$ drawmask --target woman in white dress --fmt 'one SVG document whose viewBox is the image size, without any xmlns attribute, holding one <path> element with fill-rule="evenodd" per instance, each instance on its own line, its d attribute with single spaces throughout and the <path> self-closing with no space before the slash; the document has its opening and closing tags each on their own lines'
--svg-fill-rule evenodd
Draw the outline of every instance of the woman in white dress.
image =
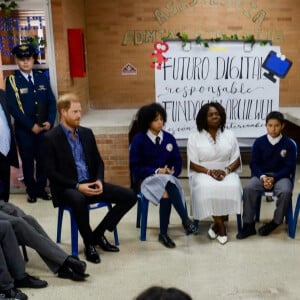
<svg viewBox="0 0 300 300">
<path fill-rule="evenodd" d="M 197 225 L 201 219 L 212 216 L 214 220 L 207 233 L 211 239 L 216 239 L 222 244 L 227 243 L 227 229 L 224 222 L 228 219 L 228 214 L 236 214 L 240 213 L 242 188 L 238 174 L 235 172 L 241 167 L 240 154 L 238 142 L 232 131 L 225 129 L 226 115 L 224 108 L 218 103 L 212 102 L 202 106 L 196 118 L 197 131 L 191 134 L 188 139 L 187 149 L 188 159 L 188 167 L 192 214 Z"/>
</svg>

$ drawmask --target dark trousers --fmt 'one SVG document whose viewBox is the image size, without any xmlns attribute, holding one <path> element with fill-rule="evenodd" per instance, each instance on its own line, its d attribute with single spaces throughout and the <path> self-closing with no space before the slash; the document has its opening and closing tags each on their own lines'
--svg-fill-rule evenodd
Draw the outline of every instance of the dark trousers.
<svg viewBox="0 0 300 300">
<path fill-rule="evenodd" d="M 18 129 L 16 132 L 16 138 L 19 150 L 20 157 L 22 161 L 23 174 L 26 187 L 27 194 L 31 197 L 36 197 L 43 192 L 45 187 L 46 187 L 47 179 L 45 171 L 45 162 L 43 144 L 43 133 L 36 135 L 27 131 Z"/>
<path fill-rule="evenodd" d="M 1 152 L 0 155 L 0 179 L 1 183 L 0 194 L 0 200 L 5 200 L 3 201 L 8 202 L 9 198 L 10 190 L 10 165 L 8 160 Z"/>
<path fill-rule="evenodd" d="M 243 223 L 253 223 L 255 219 L 255 214 L 256 210 L 257 200 L 261 192 L 265 191 L 265 190 L 261 181 L 258 177 L 252 177 L 244 188 L 243 191 Z M 283 178 L 275 182 L 273 189 L 274 195 L 277 196 L 276 207 L 273 217 L 273 221 L 277 224 L 281 224 L 283 221 L 283 219 L 287 212 L 290 201 L 292 201 L 292 196 L 293 186 L 291 180 L 287 178 Z"/>
<path fill-rule="evenodd" d="M 14 232 L 11 224 L 7 221 L 0 220 L 0 271 L 1 269 L 0 276 L 0 290 L 5 290 L 14 287 L 13 280 L 16 279 L 20 279 L 24 278 L 26 274 L 25 271 L 25 264 L 19 249 L 19 246 Z"/>
<path fill-rule="evenodd" d="M 25 214 L 23 210 L 11 203 L 7 203 L 3 201 L 0 201 L 0 220 L 9 221 L 12 227 L 17 238 L 18 243 L 21 245 L 25 245 L 37 251 L 37 252 L 47 265 L 52 272 L 56 273 L 68 256 L 47 234 L 45 231 L 35 218 L 30 215 Z"/>
<path fill-rule="evenodd" d="M 80 192 L 74 189 L 66 189 L 60 197 L 60 201 L 65 204 L 69 205 L 72 209 L 76 221 L 78 226 L 78 229 L 83 239 L 84 245 L 95 244 L 98 237 L 104 234 L 105 230 L 113 231 L 121 219 L 135 204 L 137 200 L 136 194 L 130 189 L 108 183 L 103 183 L 103 193 L 97 196 L 91 197 L 87 197 Z M 86 205 L 98 202 L 105 202 L 115 204 L 111 210 L 106 215 L 93 232 L 91 228 L 89 220 L 89 211 Z"/>
</svg>

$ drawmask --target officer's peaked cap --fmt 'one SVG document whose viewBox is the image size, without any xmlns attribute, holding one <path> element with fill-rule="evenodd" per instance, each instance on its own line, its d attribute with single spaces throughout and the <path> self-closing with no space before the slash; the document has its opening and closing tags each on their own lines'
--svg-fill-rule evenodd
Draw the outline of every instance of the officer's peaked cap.
<svg viewBox="0 0 300 300">
<path fill-rule="evenodd" d="M 35 52 L 35 48 L 30 44 L 20 44 L 22 45 L 18 45 L 13 48 L 12 53 L 14 55 L 18 58 L 30 57 L 34 56 Z"/>
</svg>

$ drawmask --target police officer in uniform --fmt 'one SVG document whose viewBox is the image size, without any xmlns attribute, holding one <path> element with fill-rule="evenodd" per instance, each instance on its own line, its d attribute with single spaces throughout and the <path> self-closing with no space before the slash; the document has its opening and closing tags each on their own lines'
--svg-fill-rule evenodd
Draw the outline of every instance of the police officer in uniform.
<svg viewBox="0 0 300 300">
<path fill-rule="evenodd" d="M 49 79 L 40 71 L 33 70 L 35 49 L 31 44 L 15 46 L 12 51 L 19 69 L 14 74 L 9 76 L 6 80 L 6 89 L 8 109 L 14 120 L 16 139 L 22 163 L 24 179 L 28 196 L 27 202 L 33 203 L 37 201 L 37 197 L 46 200 L 51 200 L 51 196 L 47 193 L 45 189 L 47 181 L 44 164 L 43 136 L 45 132 L 52 128 L 56 117 L 56 99 L 51 89 Z"/>
</svg>

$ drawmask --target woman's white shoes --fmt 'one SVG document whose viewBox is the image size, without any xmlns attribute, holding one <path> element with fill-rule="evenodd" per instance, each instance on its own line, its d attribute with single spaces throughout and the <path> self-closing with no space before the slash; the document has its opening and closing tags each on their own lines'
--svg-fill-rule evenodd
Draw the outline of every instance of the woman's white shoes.
<svg viewBox="0 0 300 300">
<path fill-rule="evenodd" d="M 210 239 L 215 239 L 219 236 L 217 234 L 213 229 L 214 224 L 215 223 L 211 224 L 209 229 L 208 231 L 208 235 Z"/>
<path fill-rule="evenodd" d="M 227 235 L 223 236 L 218 235 L 217 238 L 218 242 L 223 245 L 227 243 L 228 239 Z"/>
<path fill-rule="evenodd" d="M 217 239 L 218 242 L 222 245 L 226 244 L 228 240 L 228 239 L 227 235 L 223 236 L 218 235 L 213 229 L 214 224 L 215 223 L 211 224 L 209 229 L 208 231 L 208 235 L 210 239 Z"/>
</svg>

